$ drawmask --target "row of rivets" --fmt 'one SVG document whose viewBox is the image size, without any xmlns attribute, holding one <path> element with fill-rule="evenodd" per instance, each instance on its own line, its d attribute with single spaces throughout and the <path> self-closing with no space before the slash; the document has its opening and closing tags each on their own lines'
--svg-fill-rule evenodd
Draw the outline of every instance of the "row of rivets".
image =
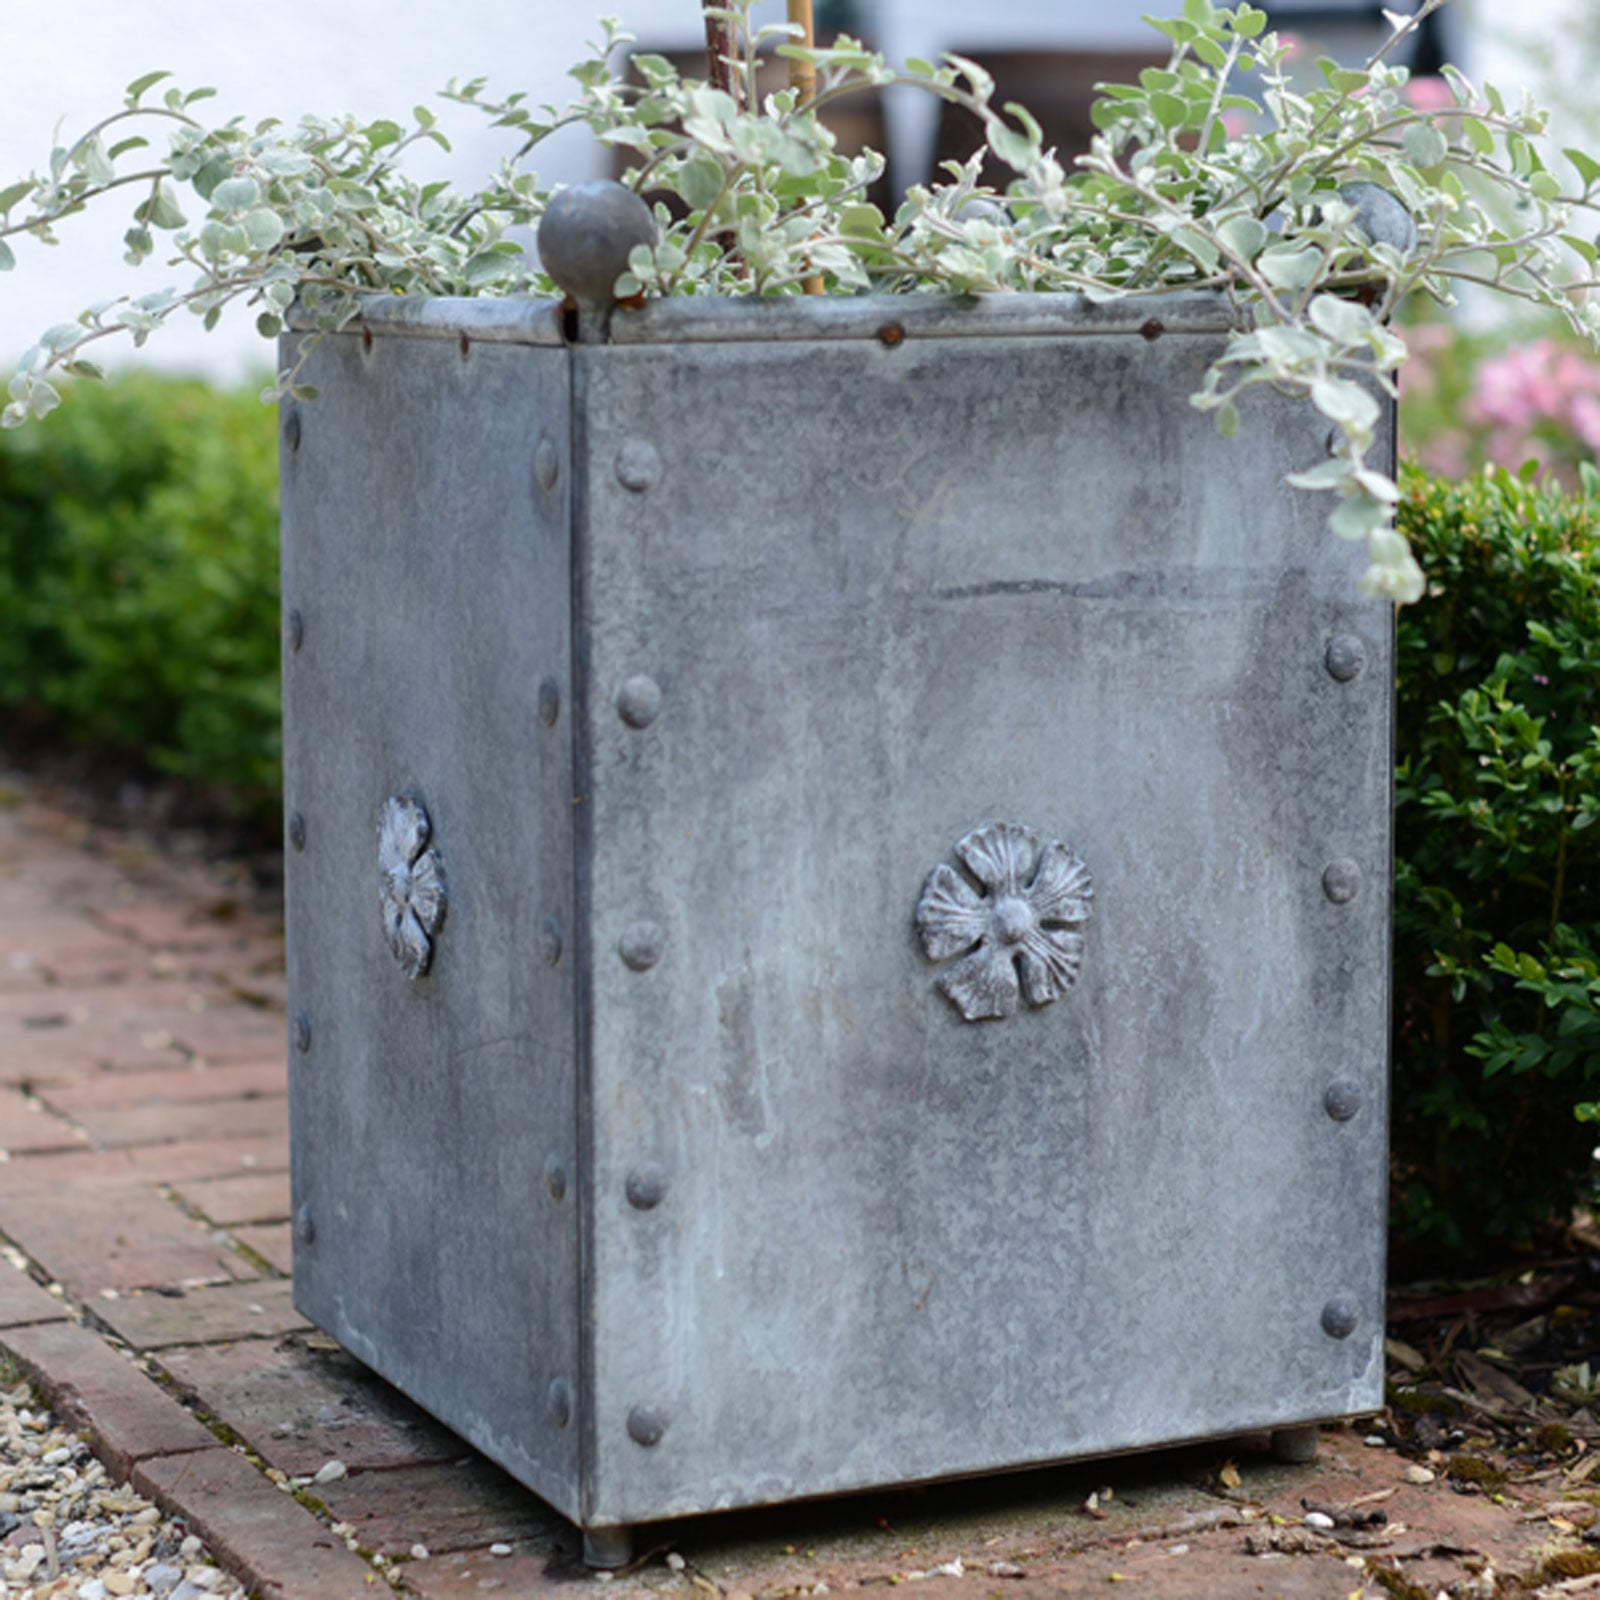
<svg viewBox="0 0 1600 1600">
<path fill-rule="evenodd" d="M 624 681 L 614 703 L 622 723 L 637 731 L 649 727 L 660 714 L 663 696 L 658 682 L 642 673 Z M 659 482 L 663 464 L 655 447 L 642 439 L 625 440 L 615 459 L 616 479 L 630 492 L 643 493 Z M 632 924 L 621 936 L 618 947 L 621 960 L 633 971 L 644 972 L 656 965 L 664 952 L 665 933 L 659 924 L 645 918 Z M 623 1189 L 628 1205 L 639 1211 L 651 1211 L 663 1201 L 667 1187 L 666 1171 L 654 1163 L 641 1163 L 627 1173 Z M 669 1427 L 669 1415 L 657 1405 L 637 1404 L 627 1413 L 626 1432 L 635 1443 L 647 1449 L 657 1445 Z"/>
<path fill-rule="evenodd" d="M 1365 641 L 1353 634 L 1336 634 L 1327 641 L 1324 662 L 1327 673 L 1337 682 L 1351 682 L 1361 674 L 1368 662 Z M 1322 876 L 1323 893 L 1332 904 L 1341 905 L 1354 901 L 1360 892 L 1363 876 L 1358 862 L 1342 857 L 1328 864 Z M 1330 1085 L 1324 1095 L 1323 1108 L 1330 1119 L 1339 1123 L 1350 1121 L 1361 1111 L 1364 1099 L 1361 1087 L 1350 1080 L 1339 1080 Z M 1341 1297 L 1329 1301 L 1322 1309 L 1320 1323 L 1327 1337 L 1342 1341 L 1355 1332 L 1360 1320 L 1356 1303 Z"/>
</svg>

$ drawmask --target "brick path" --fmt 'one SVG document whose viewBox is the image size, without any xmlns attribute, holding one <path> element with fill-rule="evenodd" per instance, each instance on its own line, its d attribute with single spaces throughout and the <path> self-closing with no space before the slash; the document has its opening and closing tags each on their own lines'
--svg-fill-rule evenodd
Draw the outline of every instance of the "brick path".
<svg viewBox="0 0 1600 1600">
<path fill-rule="evenodd" d="M 580 1570 L 573 1533 L 537 1501 L 301 1320 L 291 1306 L 282 951 L 277 919 L 213 871 L 92 830 L 62 811 L 0 783 L 0 1243 L 0 1341 L 112 1467 L 206 1538 L 220 1560 L 266 1598 L 348 1600 L 359 1595 L 453 1597 L 658 1589 L 739 1600 L 897 1582 L 916 1572 L 919 1598 L 1098 1594 L 1118 1578 L 1137 1596 L 1380 1595 L 1367 1563 L 1399 1558 L 1430 1595 L 1487 1551 L 1502 1571 L 1528 1567 L 1548 1529 L 1520 1518 L 1521 1508 L 1403 1483 L 1403 1461 L 1347 1432 L 1328 1435 L 1317 1465 L 1283 1468 L 1241 1445 L 701 1521 L 649 1537 L 639 1570 L 603 1581 Z M 1229 1454 L 1238 1459 L 1248 1500 L 1298 1520 L 1302 1496 L 1342 1503 L 1383 1492 L 1404 1533 L 1372 1557 L 1344 1548 L 1266 1558 L 1244 1554 L 1241 1514 L 1204 1481 Z M 1082 1509 L 1087 1493 L 1108 1481 L 1119 1493 L 1093 1516 Z"/>
</svg>

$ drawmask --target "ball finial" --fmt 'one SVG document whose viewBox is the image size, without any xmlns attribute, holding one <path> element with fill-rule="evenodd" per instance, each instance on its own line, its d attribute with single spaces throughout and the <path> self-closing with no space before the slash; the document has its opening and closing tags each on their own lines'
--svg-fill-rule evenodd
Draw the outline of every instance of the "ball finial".
<svg viewBox="0 0 1600 1600">
<path fill-rule="evenodd" d="M 634 192 L 612 180 L 598 180 L 569 187 L 552 197 L 538 226 L 537 243 L 542 266 L 558 285 L 586 309 L 607 308 L 613 303 L 615 281 L 627 269 L 629 255 L 637 245 L 654 245 L 658 235 L 652 211 Z"/>
<path fill-rule="evenodd" d="M 1401 200 L 1386 188 L 1368 181 L 1352 181 L 1339 187 L 1339 198 L 1354 209 L 1356 223 L 1373 243 L 1390 245 L 1403 255 L 1417 245 L 1418 231 L 1411 213 Z"/>
</svg>

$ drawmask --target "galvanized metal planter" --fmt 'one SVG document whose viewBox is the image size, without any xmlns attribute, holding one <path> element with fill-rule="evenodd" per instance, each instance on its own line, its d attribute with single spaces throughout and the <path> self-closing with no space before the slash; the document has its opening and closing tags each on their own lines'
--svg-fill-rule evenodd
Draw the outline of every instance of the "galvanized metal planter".
<svg viewBox="0 0 1600 1600">
<path fill-rule="evenodd" d="M 566 344 L 552 305 L 393 302 L 313 356 L 319 398 L 284 417 L 285 668 L 297 1303 L 309 1317 L 588 1531 L 601 1560 L 638 1521 L 1327 1419 L 1381 1404 L 1392 645 L 1390 608 L 1355 597 L 1362 555 L 1325 534 L 1322 505 L 1281 482 L 1322 455 L 1326 429 L 1298 406 L 1261 407 L 1231 444 L 1186 403 L 1224 327 L 1210 298 L 1096 309 L 1070 298 L 682 304 L 617 317 L 608 343 Z"/>
</svg>

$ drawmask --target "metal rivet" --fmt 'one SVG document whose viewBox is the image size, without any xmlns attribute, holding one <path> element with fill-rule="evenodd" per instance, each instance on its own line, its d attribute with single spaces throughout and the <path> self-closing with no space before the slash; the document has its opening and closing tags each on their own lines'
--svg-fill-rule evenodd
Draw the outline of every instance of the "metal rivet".
<svg viewBox="0 0 1600 1600">
<path fill-rule="evenodd" d="M 304 632 L 303 615 L 296 609 L 292 609 L 287 613 L 286 624 L 288 641 L 292 652 L 298 652 L 303 642 Z"/>
<path fill-rule="evenodd" d="M 662 692 L 655 680 L 645 675 L 638 675 L 628 679 L 622 686 L 617 697 L 616 706 L 621 719 L 629 726 L 636 729 L 644 729 L 654 721 L 659 713 L 662 700 Z"/>
<path fill-rule="evenodd" d="M 547 677 L 541 682 L 538 692 L 538 712 L 541 722 L 547 727 L 553 727 L 559 718 L 560 704 L 560 684 L 554 677 Z"/>
<path fill-rule="evenodd" d="M 553 1152 L 547 1156 L 544 1166 L 544 1181 L 548 1192 L 553 1199 L 559 1201 L 564 1198 L 567 1190 L 567 1174 L 565 1164 L 560 1155 Z"/>
<path fill-rule="evenodd" d="M 306 843 L 306 826 L 303 814 L 298 811 L 292 811 L 288 817 L 287 828 L 288 837 L 291 844 L 296 851 L 303 851 Z"/>
<path fill-rule="evenodd" d="M 664 1170 L 655 1164 L 646 1163 L 632 1169 L 627 1175 L 625 1182 L 625 1194 L 629 1204 L 635 1209 L 644 1211 L 656 1208 L 665 1196 L 667 1180 Z"/>
<path fill-rule="evenodd" d="M 1336 904 L 1345 904 L 1355 899 L 1361 889 L 1362 875 L 1360 866 L 1354 861 L 1342 858 L 1330 863 L 1325 870 L 1322 879 L 1322 884 L 1326 898 Z"/>
<path fill-rule="evenodd" d="M 292 1034 L 294 1047 L 300 1054 L 308 1053 L 311 1043 L 311 1026 L 306 1013 L 300 1012 L 295 1015 L 292 1025 Z"/>
<path fill-rule="evenodd" d="M 301 1243 L 308 1246 L 314 1243 L 316 1236 L 316 1225 L 310 1206 L 306 1204 L 301 1206 L 296 1217 L 295 1228 L 296 1236 Z"/>
<path fill-rule="evenodd" d="M 1327 1113 L 1333 1120 L 1340 1122 L 1348 1121 L 1355 1117 L 1362 1108 L 1363 1096 L 1360 1086 L 1347 1080 L 1341 1080 L 1329 1086 L 1324 1096 L 1324 1106 Z"/>
<path fill-rule="evenodd" d="M 557 1429 L 564 1429 L 569 1425 L 571 1418 L 571 1394 L 570 1387 L 565 1379 L 557 1378 L 549 1386 L 547 1393 L 547 1404 L 550 1421 Z"/>
<path fill-rule="evenodd" d="M 1367 657 L 1364 641 L 1356 635 L 1340 634 L 1332 637 L 1327 644 L 1325 656 L 1326 671 L 1339 682 L 1350 682 L 1360 674 L 1366 665 Z"/>
<path fill-rule="evenodd" d="M 563 949 L 563 932 L 561 923 L 556 916 L 550 915 L 544 919 L 540 933 L 540 949 L 541 957 L 548 966 L 555 967 L 560 961 Z"/>
<path fill-rule="evenodd" d="M 301 442 L 302 423 L 298 407 L 290 406 L 285 413 L 282 425 L 282 441 L 290 454 L 297 452 Z"/>
<path fill-rule="evenodd" d="M 631 1408 L 627 1420 L 627 1432 L 634 1441 L 643 1447 L 654 1447 L 664 1435 L 669 1424 L 669 1418 L 663 1410 L 655 1406 L 644 1404 Z"/>
<path fill-rule="evenodd" d="M 642 919 L 628 928 L 619 942 L 619 952 L 624 963 L 633 970 L 642 972 L 654 966 L 660 959 L 664 946 L 664 931 L 657 923 Z"/>
<path fill-rule="evenodd" d="M 1327 1303 L 1321 1312 L 1321 1325 L 1327 1335 L 1336 1339 L 1346 1339 L 1355 1331 L 1359 1323 L 1359 1313 L 1354 1303 L 1345 1299 L 1336 1299 Z"/>
<path fill-rule="evenodd" d="M 625 442 L 618 451 L 615 463 L 615 469 L 618 480 L 625 488 L 637 493 L 650 489 L 658 481 L 662 467 L 661 459 L 655 447 L 645 440 L 632 439 Z"/>
<path fill-rule="evenodd" d="M 541 440 L 536 450 L 534 462 L 534 469 L 536 481 L 540 488 L 547 491 L 553 488 L 559 479 L 560 471 L 560 457 L 555 443 L 549 437 Z"/>
</svg>

